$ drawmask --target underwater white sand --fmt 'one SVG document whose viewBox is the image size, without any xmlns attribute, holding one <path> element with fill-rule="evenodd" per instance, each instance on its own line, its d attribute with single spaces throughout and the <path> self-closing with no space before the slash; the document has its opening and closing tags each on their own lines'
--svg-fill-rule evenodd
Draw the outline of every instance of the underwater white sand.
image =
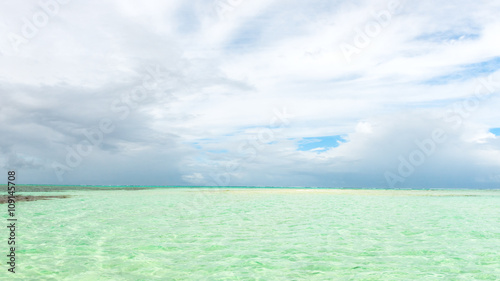
<svg viewBox="0 0 500 281">
<path fill-rule="evenodd" d="M 500 191 L 456 190 L 452 191 L 384 190 L 281 189 L 176 189 L 56 192 L 59 194 L 74 194 L 72 198 L 18 203 L 17 255 L 17 273 L 7 275 L 6 256 L 2 262 L 4 271 L 0 276 L 12 277 L 16 280 L 472 280 L 500 280 Z M 3 226 L 0 235 L 7 238 L 7 230 Z M 7 252 L 7 242 L 0 250 Z M 6 222 L 6 212 L 1 212 Z"/>
</svg>

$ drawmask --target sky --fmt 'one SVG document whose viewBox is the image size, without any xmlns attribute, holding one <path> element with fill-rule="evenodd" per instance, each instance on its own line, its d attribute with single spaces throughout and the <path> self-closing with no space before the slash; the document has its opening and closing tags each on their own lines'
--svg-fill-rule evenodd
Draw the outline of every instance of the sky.
<svg viewBox="0 0 500 281">
<path fill-rule="evenodd" d="M 93 1 L 60 0 L 14 1 L 0 0 L 0 170 L 7 182 L 7 171 L 16 170 L 18 184 L 107 185 L 353 187 L 381 188 L 500 188 L 500 176 L 500 5 L 500 1 L 425 1 L 243 0 Z"/>
</svg>

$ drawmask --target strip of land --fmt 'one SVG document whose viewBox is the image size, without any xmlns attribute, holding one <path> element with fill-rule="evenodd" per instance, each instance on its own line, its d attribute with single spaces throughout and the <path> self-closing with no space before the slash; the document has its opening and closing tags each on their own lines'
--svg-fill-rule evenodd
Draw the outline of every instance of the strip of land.
<svg viewBox="0 0 500 281">
<path fill-rule="evenodd" d="M 439 190 L 425 190 L 409 189 L 405 190 L 401 189 L 351 189 L 307 188 L 200 188 L 198 189 L 195 188 L 191 189 L 186 189 L 186 191 L 191 192 L 222 193 L 245 194 L 321 194 L 344 195 L 373 196 L 414 196 L 437 197 L 464 197 L 487 196 L 500 196 L 500 189 L 492 190 L 465 189 L 447 190 L 443 189 Z"/>
<path fill-rule="evenodd" d="M 60 198 L 68 198 L 71 196 L 67 195 L 47 196 L 42 196 L 23 195 L 19 196 L 16 196 L 15 199 L 16 203 L 18 202 L 25 201 L 29 201 L 44 200 Z M 0 204 L 4 204 L 8 202 L 8 196 L 4 195 L 3 195 L 1 196 L 0 197 Z"/>
</svg>

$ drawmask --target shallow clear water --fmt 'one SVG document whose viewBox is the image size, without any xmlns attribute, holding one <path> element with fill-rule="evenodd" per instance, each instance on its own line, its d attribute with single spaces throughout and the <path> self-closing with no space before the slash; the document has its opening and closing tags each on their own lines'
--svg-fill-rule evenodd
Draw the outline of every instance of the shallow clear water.
<svg viewBox="0 0 500 281">
<path fill-rule="evenodd" d="M 499 280 L 500 274 L 500 191 L 400 191 L 366 190 L 238 189 L 201 189 L 167 189 L 57 192 L 57 194 L 74 194 L 72 198 L 18 203 L 17 274 L 8 274 L 4 259 L 0 278 L 26 280 Z M 7 242 L 2 242 L 1 252 L 7 252 Z M 1 237 L 7 237 L 7 230 L 2 226 Z M 6 211 L 2 211 L 3 219 L 6 223 Z"/>
</svg>

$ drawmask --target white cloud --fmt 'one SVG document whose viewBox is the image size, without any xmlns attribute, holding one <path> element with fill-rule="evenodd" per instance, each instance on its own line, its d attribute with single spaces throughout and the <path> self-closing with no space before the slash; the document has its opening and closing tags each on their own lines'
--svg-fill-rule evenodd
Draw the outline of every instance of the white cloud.
<svg viewBox="0 0 500 281">
<path fill-rule="evenodd" d="M 415 139 L 423 138 L 436 126 L 451 126 L 438 121 L 453 103 L 470 100 L 480 83 L 477 78 L 492 77 L 489 96 L 463 118 L 460 131 L 450 133 L 450 140 L 401 185 L 433 185 L 456 187 L 462 183 L 490 186 L 498 182 L 494 169 L 498 168 L 498 138 L 488 133 L 489 128 L 500 127 L 498 110 L 500 42 L 498 38 L 500 4 L 491 2 L 401 1 L 401 8 L 383 23 L 378 15 L 388 10 L 389 1 L 238 1 L 221 15 L 217 8 L 221 1 L 151 1 L 138 5 L 132 1 L 70 1 L 59 8 L 46 25 L 38 28 L 33 38 L 26 38 L 16 52 L 8 34 L 23 36 L 23 17 L 33 21 L 33 15 L 43 10 L 36 0 L 1 4 L 0 40 L 0 133 L 10 136 L 0 141 L 0 157 L 5 169 L 12 167 L 29 170 L 26 182 L 58 182 L 50 163 L 64 163 L 68 147 L 75 147 L 86 139 L 82 132 L 96 126 L 105 118 L 111 119 L 116 127 L 84 161 L 65 175 L 65 181 L 73 183 L 92 183 L 140 182 L 146 175 L 151 184 L 215 184 L 212 175 L 231 174 L 231 183 L 241 185 L 346 185 L 385 186 L 383 175 L 386 169 L 397 168 L 399 155 L 412 152 Z M 298 151 L 297 143 L 302 137 L 345 135 L 348 142 L 327 151 Z M 134 89 L 143 87 L 149 68 L 159 66 L 163 75 L 147 92 L 147 98 L 137 103 L 132 96 Z M 352 44 L 379 20 L 381 29 L 368 37 L 369 43 L 347 59 L 341 48 L 342 44 Z M 268 126 L 276 111 L 284 108 L 293 116 L 289 124 L 276 130 Z M 272 142 L 258 142 L 259 131 L 267 128 L 276 131 Z M 241 151 L 246 142 L 254 143 L 256 157 L 248 158 L 249 149 Z M 235 163 L 239 168 L 226 167 L 226 163 Z M 92 172 L 96 175 L 92 180 L 86 180 Z M 131 173 L 135 168 L 142 173 Z"/>
</svg>

